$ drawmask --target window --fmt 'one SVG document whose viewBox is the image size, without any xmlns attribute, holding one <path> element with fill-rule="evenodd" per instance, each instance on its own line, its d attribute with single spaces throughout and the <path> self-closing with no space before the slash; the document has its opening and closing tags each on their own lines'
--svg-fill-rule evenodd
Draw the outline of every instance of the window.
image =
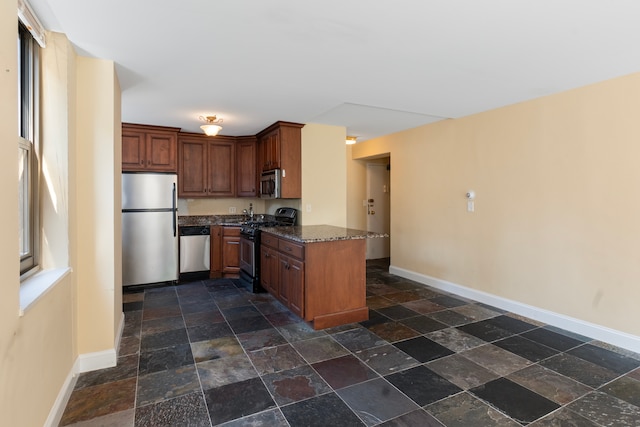
<svg viewBox="0 0 640 427">
<path fill-rule="evenodd" d="M 38 267 L 39 243 L 39 205 L 38 201 L 39 165 L 38 145 L 39 123 L 39 47 L 30 32 L 23 24 L 19 21 L 18 36 L 18 125 L 19 142 L 18 151 L 19 179 L 19 223 L 20 271 L 23 276 Z"/>
</svg>

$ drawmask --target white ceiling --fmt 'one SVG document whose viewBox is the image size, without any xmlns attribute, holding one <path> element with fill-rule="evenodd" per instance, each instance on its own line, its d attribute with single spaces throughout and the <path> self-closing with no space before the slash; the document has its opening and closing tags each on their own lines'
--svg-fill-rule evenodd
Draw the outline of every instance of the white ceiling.
<svg viewBox="0 0 640 427">
<path fill-rule="evenodd" d="M 121 85 L 123 121 L 180 127 L 187 131 L 200 132 L 198 116 L 216 114 L 224 120 L 222 135 L 251 135 L 278 120 L 346 126 L 348 135 L 357 135 L 360 141 L 447 118 L 459 117 L 640 71 L 640 0 L 401 0 L 392 2 L 373 0 L 28 0 L 47 29 L 65 33 L 81 55 L 114 60 Z"/>
</svg>

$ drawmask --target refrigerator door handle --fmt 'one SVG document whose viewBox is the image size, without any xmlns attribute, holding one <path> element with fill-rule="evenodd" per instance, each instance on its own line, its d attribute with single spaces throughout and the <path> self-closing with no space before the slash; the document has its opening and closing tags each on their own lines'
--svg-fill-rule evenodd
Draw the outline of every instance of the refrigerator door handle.
<svg viewBox="0 0 640 427">
<path fill-rule="evenodd" d="M 177 219 L 176 198 L 176 185 L 174 181 L 173 185 L 172 196 L 172 204 L 173 224 L 173 234 L 175 238 L 177 235 L 177 223 L 176 219 Z"/>
</svg>

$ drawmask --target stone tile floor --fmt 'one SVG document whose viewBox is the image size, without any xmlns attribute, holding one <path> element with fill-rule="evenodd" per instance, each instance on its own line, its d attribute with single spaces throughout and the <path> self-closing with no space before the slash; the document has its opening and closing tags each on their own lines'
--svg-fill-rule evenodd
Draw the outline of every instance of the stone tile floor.
<svg viewBox="0 0 640 427">
<path fill-rule="evenodd" d="M 209 280 L 124 294 L 125 325 L 116 367 L 80 375 L 63 416 L 62 426 L 363 426 L 593 426 L 640 426 L 640 355 L 443 292 L 388 274 L 388 259 L 367 263 L 368 321 L 316 332 L 268 294 L 250 294 L 230 279 Z"/>
</svg>

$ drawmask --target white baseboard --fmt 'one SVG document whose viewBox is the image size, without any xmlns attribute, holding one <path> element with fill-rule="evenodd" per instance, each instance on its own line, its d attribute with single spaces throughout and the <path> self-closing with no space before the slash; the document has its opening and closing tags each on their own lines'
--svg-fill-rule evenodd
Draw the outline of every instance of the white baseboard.
<svg viewBox="0 0 640 427">
<path fill-rule="evenodd" d="M 434 288 L 480 302 L 557 327 L 620 347 L 640 354 L 640 337 L 564 315 L 536 307 L 477 290 L 440 279 L 391 265 L 389 269 L 389 273 L 430 286 Z"/>
<path fill-rule="evenodd" d="M 45 423 L 45 427 L 58 427 L 69 399 L 72 393 L 78 378 L 78 374 L 85 372 L 117 366 L 117 350 L 119 347 L 124 327 L 124 313 L 121 314 L 120 322 L 114 343 L 114 348 L 98 352 L 79 355 L 76 359 L 61 388 Z"/>
</svg>

